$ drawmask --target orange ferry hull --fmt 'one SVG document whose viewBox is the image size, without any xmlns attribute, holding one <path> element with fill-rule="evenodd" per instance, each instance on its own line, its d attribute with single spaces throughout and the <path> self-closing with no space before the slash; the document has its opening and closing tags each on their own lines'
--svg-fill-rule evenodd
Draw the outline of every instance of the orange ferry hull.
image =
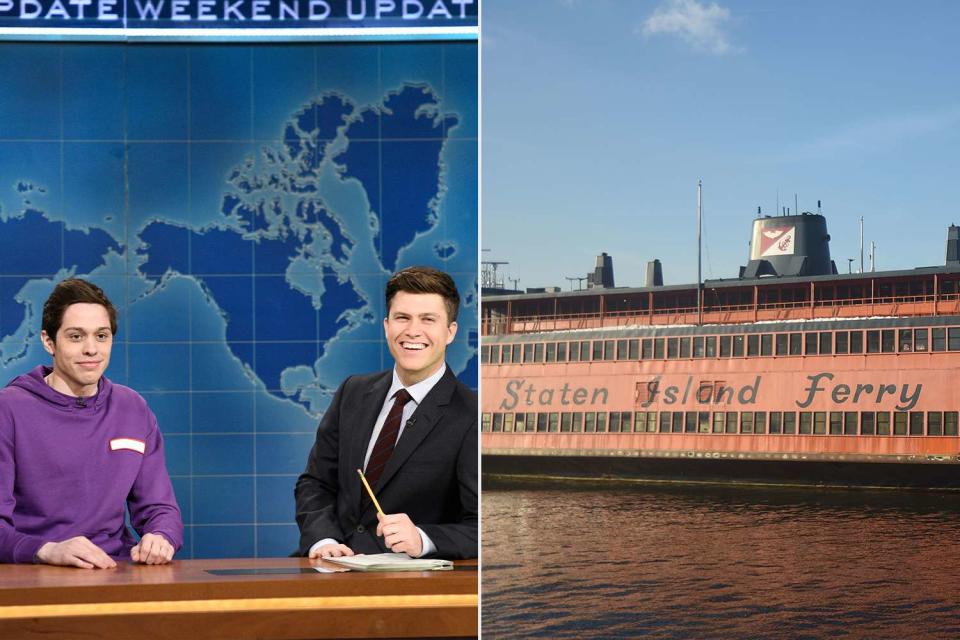
<svg viewBox="0 0 960 640">
<path fill-rule="evenodd" d="M 701 358 L 597 360 L 573 362 L 486 363 L 482 377 L 482 452 L 484 474 L 576 478 L 608 478 L 804 485 L 960 488 L 960 390 L 955 379 L 960 365 L 960 344 L 949 343 L 939 350 L 880 353 Z M 831 327 L 804 325 L 790 328 L 785 334 L 826 336 Z M 597 333 L 591 344 L 623 341 L 626 329 Z M 532 342 L 561 340 L 569 335 L 545 333 L 522 338 Z M 959 322 L 951 316 L 948 326 Z"/>
</svg>

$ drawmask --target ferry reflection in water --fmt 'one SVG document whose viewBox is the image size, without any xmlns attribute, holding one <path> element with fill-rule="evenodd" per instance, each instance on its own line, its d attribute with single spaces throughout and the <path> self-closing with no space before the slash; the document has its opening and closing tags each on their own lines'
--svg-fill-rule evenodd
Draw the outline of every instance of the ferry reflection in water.
<svg viewBox="0 0 960 640">
<path fill-rule="evenodd" d="M 485 476 L 483 491 L 483 542 L 482 629 L 484 637 L 820 638 L 960 638 L 960 494 L 893 491 L 860 491 L 608 483 L 503 484 Z"/>
</svg>

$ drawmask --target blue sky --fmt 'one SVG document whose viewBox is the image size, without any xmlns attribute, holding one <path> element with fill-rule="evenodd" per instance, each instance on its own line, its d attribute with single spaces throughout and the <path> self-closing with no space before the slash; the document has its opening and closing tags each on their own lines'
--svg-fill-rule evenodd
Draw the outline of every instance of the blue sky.
<svg viewBox="0 0 960 640">
<path fill-rule="evenodd" d="M 832 239 L 831 252 L 839 270 L 847 272 L 847 258 L 859 256 L 859 219 L 865 218 L 865 244 L 877 242 L 877 270 L 944 264 L 946 228 L 960 219 L 960 2 L 929 0 L 908 3 L 885 0 L 484 0 L 482 20 L 482 233 L 483 260 L 509 261 L 502 269 L 522 287 L 553 285 L 570 288 L 565 276 L 584 276 L 602 250 L 613 255 L 617 286 L 642 286 L 647 260 L 661 259 L 666 284 L 696 282 L 696 183 L 704 180 L 704 278 L 733 277 L 747 260 L 751 224 L 759 207 L 774 216 L 779 205 L 815 211 L 820 199 Z"/>
</svg>

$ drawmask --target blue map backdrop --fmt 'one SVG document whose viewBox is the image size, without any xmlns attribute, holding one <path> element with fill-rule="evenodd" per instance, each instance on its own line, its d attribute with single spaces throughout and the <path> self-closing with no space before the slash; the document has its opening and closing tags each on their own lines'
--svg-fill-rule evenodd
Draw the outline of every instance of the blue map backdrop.
<svg viewBox="0 0 960 640">
<path fill-rule="evenodd" d="M 56 281 L 73 274 L 88 277 L 103 287 L 121 312 L 121 324 L 107 376 L 142 393 L 156 414 L 165 438 L 167 462 L 188 529 L 182 557 L 284 556 L 296 547 L 293 488 L 313 441 L 317 422 L 339 384 L 348 374 L 381 370 L 392 364 L 382 333 L 384 284 L 393 271 L 412 264 L 429 264 L 453 273 L 464 299 L 456 342 L 448 349 L 448 363 L 468 385 L 477 388 L 477 56 L 475 43 L 235 45 L 12 44 L 0 44 L 0 375 L 4 382 L 48 359 L 38 338 L 42 305 Z"/>
</svg>

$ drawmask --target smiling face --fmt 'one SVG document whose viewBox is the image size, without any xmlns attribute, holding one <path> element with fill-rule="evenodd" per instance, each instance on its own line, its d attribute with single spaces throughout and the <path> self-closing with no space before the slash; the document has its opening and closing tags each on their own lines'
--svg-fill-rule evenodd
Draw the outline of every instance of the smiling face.
<svg viewBox="0 0 960 640">
<path fill-rule="evenodd" d="M 75 396 L 88 396 L 96 394 L 98 383 L 109 363 L 113 339 L 109 314 L 103 305 L 88 303 L 74 303 L 65 308 L 61 323 L 54 340 L 44 331 L 40 332 L 44 347 L 53 357 L 53 371 L 49 379 L 50 386 L 64 394 Z"/>
<path fill-rule="evenodd" d="M 453 341 L 457 328 L 456 322 L 448 323 L 448 317 L 443 297 L 438 294 L 421 294 L 399 291 L 392 299 L 384 327 L 389 349 L 395 360 L 398 375 L 406 387 L 423 380 L 439 370 L 444 360 L 446 346 Z"/>
</svg>

